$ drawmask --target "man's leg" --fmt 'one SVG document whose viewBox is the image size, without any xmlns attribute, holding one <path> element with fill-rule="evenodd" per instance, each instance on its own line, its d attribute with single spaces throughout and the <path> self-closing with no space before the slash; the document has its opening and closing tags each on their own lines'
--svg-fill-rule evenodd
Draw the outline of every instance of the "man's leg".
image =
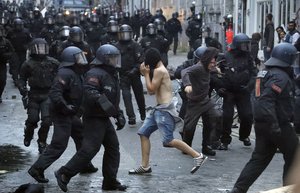
<svg viewBox="0 0 300 193">
<path fill-rule="evenodd" d="M 142 159 L 142 165 L 144 168 L 148 168 L 149 166 L 150 152 L 151 146 L 149 138 L 144 136 L 140 136 L 141 143 Z"/>
</svg>

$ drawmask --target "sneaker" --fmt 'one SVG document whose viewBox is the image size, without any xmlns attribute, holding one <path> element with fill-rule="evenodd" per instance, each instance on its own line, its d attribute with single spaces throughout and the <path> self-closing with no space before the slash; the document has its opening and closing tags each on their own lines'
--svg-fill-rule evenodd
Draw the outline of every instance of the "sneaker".
<svg viewBox="0 0 300 193">
<path fill-rule="evenodd" d="M 249 138 L 250 137 L 248 137 L 244 139 L 240 139 L 240 141 L 242 141 L 245 147 L 246 146 L 251 146 L 251 142 Z"/>
<path fill-rule="evenodd" d="M 113 180 L 113 182 L 108 183 L 106 182 L 105 184 L 105 180 L 103 180 L 102 189 L 105 190 L 109 190 L 107 191 L 113 190 L 124 191 L 128 188 L 127 187 L 126 185 L 122 185 L 118 180 Z"/>
<path fill-rule="evenodd" d="M 37 182 L 42 183 L 48 183 L 49 181 L 46 177 L 45 179 L 44 172 L 41 170 L 39 170 L 33 167 L 32 167 L 28 170 L 28 174 L 36 180 Z"/>
<path fill-rule="evenodd" d="M 129 170 L 129 174 L 148 174 L 152 172 L 152 171 L 151 167 L 145 168 L 142 166 L 139 167 L 135 169 Z"/>
<path fill-rule="evenodd" d="M 196 158 L 194 158 L 194 166 L 190 172 L 193 174 L 200 168 L 207 159 L 208 157 L 202 154 L 198 157 Z"/>
<path fill-rule="evenodd" d="M 213 156 L 217 155 L 216 154 L 216 152 L 209 146 L 203 146 L 202 149 L 202 153 L 206 155 Z"/>
</svg>

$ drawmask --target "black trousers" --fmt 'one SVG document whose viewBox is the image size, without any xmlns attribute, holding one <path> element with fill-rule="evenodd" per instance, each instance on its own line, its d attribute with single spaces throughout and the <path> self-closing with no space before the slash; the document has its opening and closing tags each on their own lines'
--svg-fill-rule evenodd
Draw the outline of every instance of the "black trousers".
<svg viewBox="0 0 300 193">
<path fill-rule="evenodd" d="M 190 146 L 192 146 L 192 143 L 197 124 L 201 116 L 202 118 L 203 127 L 202 136 L 202 146 L 204 147 L 211 144 L 212 131 L 218 127 L 218 119 L 219 121 L 221 116 L 220 111 L 219 111 L 212 105 L 204 110 L 198 103 L 199 102 L 188 101 L 186 110 L 186 114 L 184 119 L 183 140 L 186 143 Z"/>
<path fill-rule="evenodd" d="M 284 160 L 283 179 L 283 186 L 288 185 L 285 181 L 289 170 L 295 157 L 296 151 L 298 147 L 299 141 L 294 130 L 291 125 L 287 123 L 281 126 L 281 132 L 273 132 L 270 128 L 271 123 L 261 123 L 263 124 L 256 123 L 254 127 L 255 127 L 256 141 L 254 150 L 251 158 L 245 166 L 235 184 L 235 188 L 239 189 L 239 193 L 246 193 L 250 187 L 270 163 L 272 159 L 278 148 L 283 155 Z"/>
<path fill-rule="evenodd" d="M 294 127 L 297 134 L 300 134 L 300 96 L 296 96 L 295 98 L 294 111 L 294 118 L 293 116 L 294 122 Z"/>
<path fill-rule="evenodd" d="M 226 144 L 230 144 L 232 139 L 230 135 L 231 135 L 231 129 L 233 121 L 234 111 L 234 107 L 236 106 L 238 114 L 238 116 L 240 120 L 239 135 L 239 139 L 242 139 L 241 140 L 246 138 L 250 136 L 253 121 L 252 106 L 251 108 L 250 93 L 245 91 L 243 92 L 237 92 L 233 93 L 231 92 L 227 92 L 225 96 L 223 98 L 223 131 L 221 137 L 221 142 Z"/>
<path fill-rule="evenodd" d="M 50 116 L 49 108 L 50 102 L 48 98 L 48 94 L 35 93 L 29 92 L 28 98 L 29 96 L 29 98 L 27 110 L 27 120 L 25 121 L 26 131 L 27 132 L 32 134 L 33 136 L 34 130 L 34 129 L 38 127 L 38 125 L 37 125 L 41 118 L 41 124 L 38 133 L 38 141 L 46 143 L 46 142 L 48 135 L 49 129 L 52 123 Z"/>
<path fill-rule="evenodd" d="M 135 74 L 137 75 L 130 76 L 122 75 L 120 78 L 120 86 L 122 91 L 122 95 L 126 111 L 126 113 L 129 119 L 134 120 L 136 119 L 135 113 L 133 107 L 131 91 L 131 87 L 132 89 L 135 97 L 139 110 L 141 117 L 145 117 L 146 112 L 145 107 L 145 100 L 143 92 L 143 86 L 139 74 Z"/>
<path fill-rule="evenodd" d="M 173 53 L 176 54 L 178 45 L 178 39 L 179 41 L 178 37 L 178 33 L 170 33 L 169 36 L 170 44 L 174 43 L 173 46 Z"/>
<path fill-rule="evenodd" d="M 10 69 L 9 72 L 11 73 L 12 77 L 13 80 L 16 81 L 18 80 L 20 72 L 21 67 L 23 63 L 26 59 L 26 51 L 22 52 L 17 52 L 13 54 L 12 58 L 11 58 L 9 63 L 10 65 L 9 64 Z"/>
<path fill-rule="evenodd" d="M 70 178 L 76 175 L 86 164 L 90 162 L 99 151 L 102 144 L 104 146 L 104 150 L 102 170 L 103 176 L 106 181 L 108 181 L 116 179 L 119 166 L 120 159 L 119 144 L 118 138 L 115 130 L 109 118 L 89 117 L 85 117 L 83 120 L 84 127 L 83 140 L 82 146 L 66 165 L 60 169 L 62 173 L 66 174 Z"/>
<path fill-rule="evenodd" d="M 82 134 L 83 126 L 82 128 L 82 123 L 79 117 L 75 116 L 68 116 L 54 113 L 52 116 L 53 120 L 54 128 L 54 132 L 52 138 L 52 140 L 50 144 L 43 153 L 33 165 L 32 167 L 36 168 L 37 169 L 44 170 L 46 169 L 53 163 L 63 154 L 67 147 L 70 136 L 72 137 L 75 143 L 77 151 L 79 149 L 80 149 L 82 142 L 83 137 Z"/>
</svg>

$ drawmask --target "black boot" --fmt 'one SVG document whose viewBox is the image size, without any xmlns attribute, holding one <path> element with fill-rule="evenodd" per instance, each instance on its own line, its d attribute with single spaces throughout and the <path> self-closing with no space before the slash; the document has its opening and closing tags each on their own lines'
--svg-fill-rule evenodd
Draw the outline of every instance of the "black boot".
<svg viewBox="0 0 300 193">
<path fill-rule="evenodd" d="M 217 155 L 216 154 L 216 153 L 211 147 L 207 145 L 208 146 L 203 146 L 202 149 L 202 153 L 206 155 L 213 156 Z"/>
<path fill-rule="evenodd" d="M 24 132 L 24 144 L 26 147 L 30 146 L 30 144 L 34 134 L 34 129 L 31 129 L 27 127 L 25 127 Z"/>
<path fill-rule="evenodd" d="M 45 171 L 37 169 L 33 167 L 31 167 L 28 171 L 29 175 L 33 177 L 37 182 L 42 183 L 48 183 L 49 181 L 46 177 L 45 179 L 44 172 Z"/>
<path fill-rule="evenodd" d="M 124 191 L 128 188 L 127 187 L 126 185 L 123 185 L 117 180 L 116 179 L 108 181 L 104 179 L 103 181 L 102 188 L 104 190 L 115 190 Z"/>
<path fill-rule="evenodd" d="M 67 185 L 69 182 L 70 181 L 70 177 L 69 177 L 61 172 L 61 169 L 58 170 L 54 172 L 54 173 L 57 180 L 58 185 L 62 191 L 67 192 L 68 190 Z"/>
<path fill-rule="evenodd" d="M 98 171 L 98 167 L 97 169 L 91 162 L 87 164 L 87 166 L 80 171 L 81 174 L 88 173 L 94 173 Z"/>
</svg>

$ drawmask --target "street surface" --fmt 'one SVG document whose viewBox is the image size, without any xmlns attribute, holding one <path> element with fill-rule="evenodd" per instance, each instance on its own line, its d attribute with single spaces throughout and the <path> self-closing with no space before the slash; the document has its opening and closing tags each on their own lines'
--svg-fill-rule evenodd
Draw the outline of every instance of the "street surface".
<svg viewBox="0 0 300 193">
<path fill-rule="evenodd" d="M 139 166 L 141 160 L 140 149 L 140 141 L 136 131 L 142 124 L 139 118 L 138 111 L 136 109 L 137 118 L 137 123 L 136 127 L 129 127 L 128 125 L 122 130 L 117 132 L 119 137 L 120 144 L 121 158 L 118 179 L 123 183 L 129 186 L 127 190 L 128 193 L 195 193 L 219 193 L 232 188 L 240 172 L 250 157 L 254 146 L 254 132 L 251 133 L 252 147 L 245 147 L 238 139 L 237 129 L 233 129 L 233 141 L 228 151 L 217 151 L 217 155 L 209 158 L 205 164 L 194 174 L 190 174 L 190 171 L 193 166 L 193 162 L 192 158 L 175 149 L 163 148 L 159 132 L 155 132 L 151 137 L 151 143 L 152 147 L 151 152 L 150 161 L 152 169 L 152 174 L 147 176 L 135 175 L 128 175 L 128 170 L 133 168 Z M 18 91 L 13 85 L 9 74 L 5 92 L 2 97 L 4 102 L 0 106 L 0 193 L 5 193 L 14 192 L 19 185 L 27 183 L 38 183 L 26 173 L 29 168 L 39 155 L 36 141 L 37 137 L 37 129 L 30 147 L 23 146 L 23 134 L 24 122 L 27 116 L 26 112 L 23 108 L 20 95 Z M 95 166 L 99 168 L 99 172 L 92 174 L 78 175 L 73 178 L 68 186 L 70 193 L 95 193 L 106 192 L 101 190 L 102 178 L 101 170 L 103 149 L 103 146 L 100 151 L 92 161 Z M 281 153 L 276 155 L 270 165 L 250 189 L 248 193 L 257 193 L 260 191 L 272 189 L 281 186 L 281 180 L 283 161 Z M 50 181 L 44 185 L 46 193 L 57 193 L 62 192 L 57 185 L 54 175 L 54 171 L 67 162 L 73 155 L 75 151 L 74 143 L 70 139 L 68 148 L 65 152 L 56 162 L 45 171 L 45 175 Z M 171 68 L 175 68 L 183 62 L 186 58 L 186 54 L 179 53 L 175 57 L 170 51 L 169 58 L 169 64 Z M 196 150 L 201 151 L 202 133 L 201 127 L 199 126 L 194 137 L 193 146 Z M 145 94 L 147 107 L 155 104 L 154 97 Z M 48 143 L 50 143 L 52 134 L 52 128 L 49 134 Z M 175 132 L 175 137 L 180 138 L 178 132 Z M 134 99 L 135 110 L 137 106 Z M 123 102 L 120 106 L 124 109 Z"/>
</svg>

